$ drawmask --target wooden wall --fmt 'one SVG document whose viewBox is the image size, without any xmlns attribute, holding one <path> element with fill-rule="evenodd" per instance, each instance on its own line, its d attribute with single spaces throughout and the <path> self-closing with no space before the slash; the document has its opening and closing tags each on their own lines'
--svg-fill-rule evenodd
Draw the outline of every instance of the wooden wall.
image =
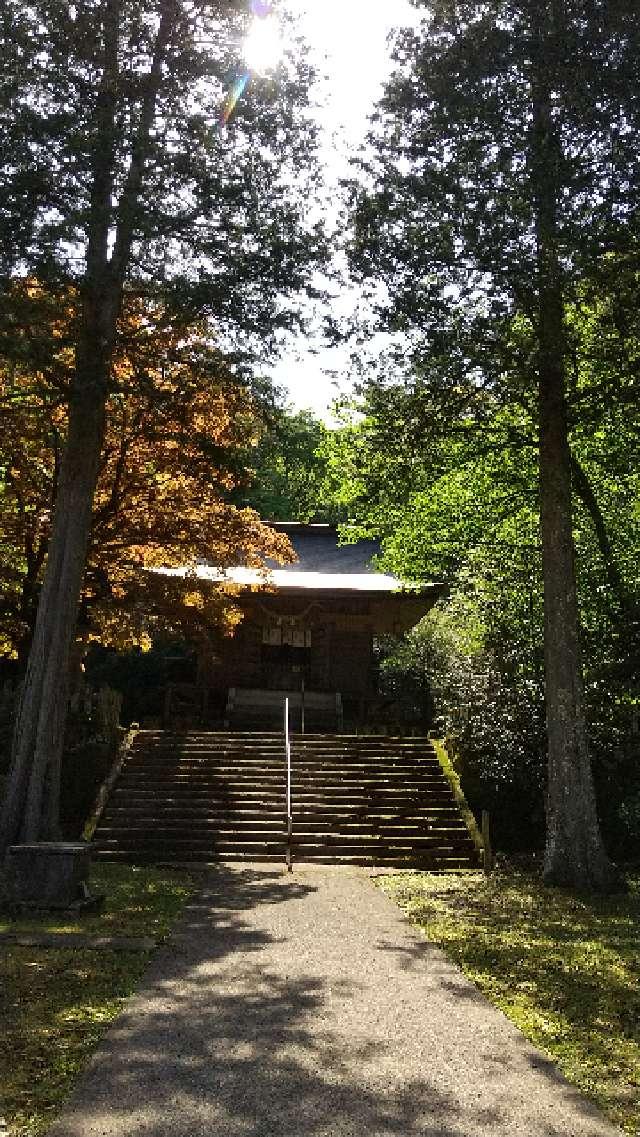
<svg viewBox="0 0 640 1137">
<path fill-rule="evenodd" d="M 296 630 L 298 643 L 310 639 L 310 645 L 304 654 L 305 682 L 309 690 L 332 691 L 361 696 L 373 689 L 373 661 L 372 648 L 374 635 L 399 633 L 414 625 L 434 601 L 408 596 L 342 595 L 330 596 L 298 595 L 286 596 L 280 593 L 250 594 L 241 601 L 245 614 L 233 637 L 219 639 L 216 650 L 217 662 L 211 671 L 210 686 L 214 688 L 278 686 L 279 667 L 265 663 L 263 640 L 269 639 L 264 629 L 280 627 Z M 285 686 L 297 688 L 301 680 L 297 672 Z"/>
</svg>

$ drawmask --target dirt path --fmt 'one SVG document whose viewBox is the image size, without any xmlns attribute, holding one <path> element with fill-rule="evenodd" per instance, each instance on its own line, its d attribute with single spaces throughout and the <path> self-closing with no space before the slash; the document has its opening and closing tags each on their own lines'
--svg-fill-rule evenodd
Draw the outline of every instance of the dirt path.
<svg viewBox="0 0 640 1137">
<path fill-rule="evenodd" d="M 205 888 L 189 909 L 172 945 L 157 956 L 140 991 L 113 1026 L 62 1118 L 49 1130 L 49 1137 L 412 1137 L 515 1137 L 612 1137 L 617 1133 L 456 969 L 407 924 L 400 912 L 360 870 L 307 867 L 288 877 L 279 870 L 256 867 L 213 870 Z"/>
</svg>

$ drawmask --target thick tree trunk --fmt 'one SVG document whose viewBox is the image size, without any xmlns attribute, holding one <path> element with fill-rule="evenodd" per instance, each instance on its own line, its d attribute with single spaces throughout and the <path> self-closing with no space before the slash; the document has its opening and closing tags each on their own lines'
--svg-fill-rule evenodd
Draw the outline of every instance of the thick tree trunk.
<svg viewBox="0 0 640 1137">
<path fill-rule="evenodd" d="M 94 359 L 88 374 L 80 360 L 70 411 L 68 439 L 61 472 L 48 559 L 32 643 L 14 730 L 12 764 L 0 822 L 0 849 L 13 842 L 55 839 L 58 835 L 60 765 L 67 708 L 67 683 L 70 653 L 73 644 L 91 522 L 92 505 L 104 434 L 108 361 Z"/>
<path fill-rule="evenodd" d="M 82 320 L 76 352 L 76 368 L 70 396 L 68 431 L 58 484 L 46 568 L 14 732 L 9 780 L 0 820 L 0 852 L 13 842 L 55 839 L 58 834 L 60 772 L 66 719 L 70 653 L 75 631 L 91 522 L 93 500 L 105 428 L 106 402 L 122 279 L 114 276 L 108 259 L 109 235 L 112 220 L 118 86 L 118 52 L 120 0 L 105 0 L 102 14 L 104 42 L 103 70 L 94 110 L 94 144 L 86 273 L 82 291 Z"/>
<path fill-rule="evenodd" d="M 577 592 L 572 531 L 570 464 L 562 367 L 546 351 L 541 334 L 540 369 L 540 496 L 544 587 L 546 708 L 548 745 L 547 828 L 544 870 L 545 881 L 585 890 L 607 891 L 618 885 L 618 875 L 604 852 L 598 823 L 584 717 Z M 556 319 L 549 311 L 546 318 Z"/>
<path fill-rule="evenodd" d="M 70 657 L 75 631 L 92 517 L 92 508 L 106 423 L 106 405 L 110 372 L 124 281 L 128 267 L 146 159 L 164 63 L 175 20 L 176 0 L 161 0 L 154 52 L 141 101 L 138 126 L 132 142 L 130 163 L 118 204 L 114 209 L 114 194 L 118 125 L 120 0 L 104 0 L 102 11 L 104 57 L 102 74 L 94 111 L 94 143 L 86 272 L 82 292 L 82 324 L 76 352 L 76 371 L 70 401 L 68 435 L 61 468 L 48 559 L 22 695 L 15 726 L 9 782 L 0 820 L 0 852 L 15 840 L 34 841 L 58 836 L 60 770 L 67 709 Z M 109 250 L 115 219 L 115 240 L 111 257 Z"/>
<path fill-rule="evenodd" d="M 539 308 L 538 319 L 539 366 L 539 475 L 544 594 L 544 619 L 546 706 L 548 746 L 547 829 L 544 865 L 544 881 L 585 891 L 608 891 L 619 885 L 619 875 L 605 853 L 598 823 L 585 724 L 574 545 L 572 527 L 571 470 L 565 387 L 565 338 L 562 278 L 557 246 L 557 171 L 561 152 L 553 123 L 548 85 L 539 75 L 533 101 L 533 137 L 532 170 L 537 232 Z"/>
</svg>

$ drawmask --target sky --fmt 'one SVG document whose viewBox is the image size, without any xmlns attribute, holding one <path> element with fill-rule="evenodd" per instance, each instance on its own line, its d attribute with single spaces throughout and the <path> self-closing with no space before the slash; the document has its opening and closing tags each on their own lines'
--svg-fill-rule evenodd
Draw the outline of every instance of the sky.
<svg viewBox="0 0 640 1137">
<path fill-rule="evenodd" d="M 392 28 L 416 22 L 416 13 L 406 0 L 285 0 L 287 6 L 297 17 L 301 32 L 308 41 L 315 66 L 324 77 L 317 93 L 324 105 L 318 113 L 321 130 L 321 153 L 328 187 L 346 172 L 347 157 L 365 138 L 368 120 L 390 68 L 390 56 L 387 38 Z M 272 371 L 274 382 L 288 390 L 290 403 L 297 409 L 310 408 L 323 418 L 331 420 L 329 409 L 337 394 L 336 375 L 341 377 L 340 389 L 344 390 L 348 369 L 348 351 L 343 348 L 328 348 L 298 336 Z M 333 306 L 347 311 L 352 303 L 347 294 L 336 299 Z"/>
</svg>

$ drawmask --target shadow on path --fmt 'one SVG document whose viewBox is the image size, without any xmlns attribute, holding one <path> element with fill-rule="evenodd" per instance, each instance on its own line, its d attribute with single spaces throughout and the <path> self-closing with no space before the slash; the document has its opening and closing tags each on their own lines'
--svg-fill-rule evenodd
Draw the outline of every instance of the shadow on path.
<svg viewBox="0 0 640 1137">
<path fill-rule="evenodd" d="M 605 1137 L 614 1132 L 552 1072 L 533 1073 L 525 1059 L 509 1083 L 504 1058 L 491 1064 L 491 1026 L 476 1036 L 463 1025 L 466 1014 L 487 1012 L 484 1000 L 476 1008 L 465 980 L 457 990 L 456 973 L 429 945 L 416 944 L 401 920 L 361 877 L 307 873 L 291 879 L 276 871 L 222 868 L 214 871 L 189 909 L 173 943 L 155 958 L 143 989 L 113 1026 L 67 1112 L 50 1131 L 50 1137 L 381 1137 L 498 1137 Z M 563 1111 L 568 1109 L 585 1124 L 572 1129 Z M 528 1077 L 540 1098 L 531 1103 Z M 373 931 L 365 925 L 372 910 L 376 921 Z M 547 1078 L 552 1099 L 544 1099 Z"/>
</svg>

